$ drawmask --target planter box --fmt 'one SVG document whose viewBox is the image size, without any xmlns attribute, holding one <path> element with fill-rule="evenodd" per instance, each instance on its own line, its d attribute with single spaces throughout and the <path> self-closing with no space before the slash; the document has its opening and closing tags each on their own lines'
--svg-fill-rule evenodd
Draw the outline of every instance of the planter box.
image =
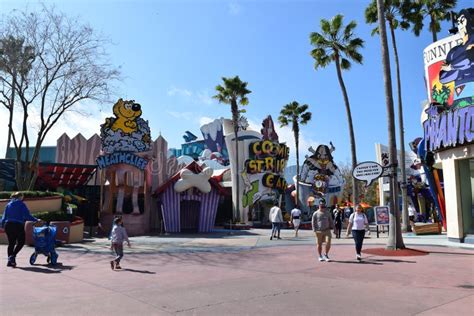
<svg viewBox="0 0 474 316">
<path fill-rule="evenodd" d="M 79 217 L 75 217 L 75 219 L 72 223 L 71 221 L 69 239 L 69 243 L 76 243 L 81 242 L 83 241 L 84 227 L 84 221 L 83 219 Z"/>
<path fill-rule="evenodd" d="M 441 225 L 438 223 L 426 223 L 428 224 L 422 223 L 414 223 L 416 224 L 412 227 L 416 235 L 431 234 L 440 234 L 441 232 Z"/>
<path fill-rule="evenodd" d="M 32 214 L 40 212 L 60 211 L 62 206 L 62 196 L 50 196 L 52 197 L 30 198 L 26 198 L 23 200 Z M 0 199 L 0 211 L 2 214 L 6 206 L 10 201 L 10 199 Z"/>
</svg>

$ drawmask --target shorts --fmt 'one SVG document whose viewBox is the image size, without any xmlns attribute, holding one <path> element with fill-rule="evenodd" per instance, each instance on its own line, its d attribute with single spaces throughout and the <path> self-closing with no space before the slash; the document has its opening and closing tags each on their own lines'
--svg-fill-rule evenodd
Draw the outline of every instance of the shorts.
<svg viewBox="0 0 474 316">
<path fill-rule="evenodd" d="M 323 231 L 316 231 L 315 234 L 317 239 L 317 243 L 318 245 L 322 245 L 323 242 L 326 242 L 327 246 L 331 244 L 332 234 L 330 229 L 327 230 Z"/>
<path fill-rule="evenodd" d="M 298 229 L 300 225 L 301 221 L 300 219 L 293 219 L 293 225 L 295 229 Z"/>
</svg>

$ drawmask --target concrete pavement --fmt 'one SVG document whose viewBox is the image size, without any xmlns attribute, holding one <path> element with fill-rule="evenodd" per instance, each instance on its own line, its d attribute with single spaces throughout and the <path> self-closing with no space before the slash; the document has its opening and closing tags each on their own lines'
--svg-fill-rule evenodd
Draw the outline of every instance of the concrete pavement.
<svg viewBox="0 0 474 316">
<path fill-rule="evenodd" d="M 39 257 L 35 266 L 30 266 L 27 261 L 33 249 L 25 246 L 18 258 L 19 267 L 15 269 L 7 268 L 4 256 L 0 259 L 0 315 L 47 315 L 56 314 L 79 315 L 283 315 L 291 313 L 297 315 L 448 315 L 470 315 L 474 306 L 474 250 L 457 247 L 416 245 L 411 248 L 429 251 L 430 255 L 413 257 L 385 257 L 366 255 L 362 264 L 354 260 L 353 241 L 348 239 L 335 240 L 330 254 L 334 262 L 317 262 L 312 232 L 302 231 L 299 239 L 293 239 L 291 231 L 282 231 L 283 240 L 269 241 L 269 230 L 251 230 L 228 235 L 228 231 L 219 231 L 213 234 L 189 236 L 139 237 L 132 238 L 132 249 L 125 248 L 124 271 L 112 271 L 108 263 L 112 258 L 106 239 L 95 239 L 91 242 L 58 248 L 60 266 L 52 268 L 45 265 L 45 257 Z M 365 240 L 365 248 L 382 247 L 386 240 L 373 238 Z M 427 240 L 433 244 L 436 238 L 423 239 L 406 237 L 404 242 L 410 246 Z M 5 254 L 6 246 L 1 245 L 0 253 Z"/>
</svg>

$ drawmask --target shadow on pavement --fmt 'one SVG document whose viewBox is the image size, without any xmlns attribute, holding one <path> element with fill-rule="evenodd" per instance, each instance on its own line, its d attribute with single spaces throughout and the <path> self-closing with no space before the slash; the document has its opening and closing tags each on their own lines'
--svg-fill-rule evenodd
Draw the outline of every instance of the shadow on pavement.
<svg viewBox="0 0 474 316">
<path fill-rule="evenodd" d="M 138 270 L 126 268 L 120 270 L 125 271 L 138 273 L 147 274 L 156 274 L 156 272 L 145 270 Z M 116 269 L 115 271 L 117 271 Z"/>
<path fill-rule="evenodd" d="M 60 273 L 64 270 L 70 270 L 74 269 L 75 266 L 69 266 L 59 263 L 53 266 L 51 265 L 36 265 L 29 267 L 18 267 L 16 268 L 22 270 L 26 271 L 39 273 L 52 274 Z"/>
<path fill-rule="evenodd" d="M 418 263 L 415 261 L 410 261 L 395 259 L 369 259 L 369 261 L 378 262 L 383 262 L 400 263 Z"/>
<path fill-rule="evenodd" d="M 378 262 L 370 260 L 354 261 L 353 261 L 331 260 L 331 261 L 336 263 L 353 264 L 366 264 L 379 265 L 383 265 L 383 263 Z"/>
</svg>

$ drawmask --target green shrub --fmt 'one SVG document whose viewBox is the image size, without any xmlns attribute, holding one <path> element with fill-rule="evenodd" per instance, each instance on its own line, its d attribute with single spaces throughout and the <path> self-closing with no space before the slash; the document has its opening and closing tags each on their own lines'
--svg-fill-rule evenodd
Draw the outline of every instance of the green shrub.
<svg viewBox="0 0 474 316">
<path fill-rule="evenodd" d="M 59 211 L 55 211 L 57 212 L 52 212 L 36 213 L 33 215 L 37 218 L 42 220 L 46 222 L 57 221 L 73 221 L 74 217 L 74 215 L 65 213 L 66 212 Z"/>
<path fill-rule="evenodd" d="M 43 191 L 19 191 L 22 192 L 25 198 L 47 197 L 58 196 L 63 196 L 63 194 L 57 192 Z M 11 195 L 12 194 L 17 191 L 0 191 L 0 199 L 9 199 Z"/>
</svg>

